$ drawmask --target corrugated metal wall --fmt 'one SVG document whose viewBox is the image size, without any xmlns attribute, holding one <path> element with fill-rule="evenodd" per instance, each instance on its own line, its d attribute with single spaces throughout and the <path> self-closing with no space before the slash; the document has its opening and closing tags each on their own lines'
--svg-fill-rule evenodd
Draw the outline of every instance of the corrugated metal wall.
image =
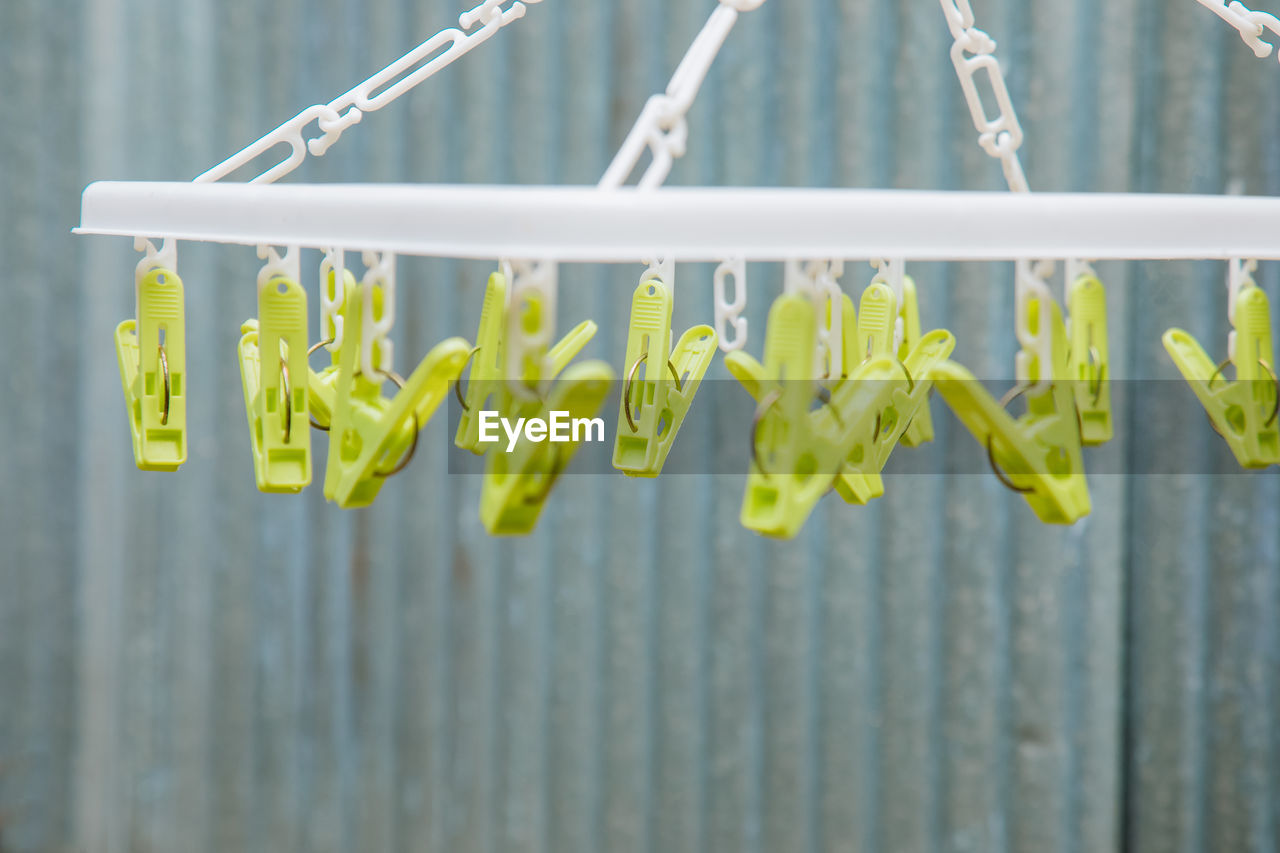
<svg viewBox="0 0 1280 853">
<path fill-rule="evenodd" d="M 1279 845 L 1280 484 L 1275 475 L 1110 477 L 1169 440 L 1191 461 L 1222 456 L 1209 427 L 1181 434 L 1132 393 L 1121 436 L 1090 456 L 1095 514 L 1071 530 L 1047 528 L 991 477 L 905 476 L 865 510 L 825 502 L 797 542 L 767 543 L 738 527 L 741 477 L 567 478 L 533 538 L 490 541 L 477 521 L 478 484 L 446 474 L 444 426 L 433 424 L 416 462 L 369 511 L 344 513 L 323 504 L 318 487 L 301 498 L 261 496 L 253 488 L 235 350 L 239 322 L 254 311 L 252 251 L 185 245 L 192 431 L 190 463 L 176 476 L 134 471 L 111 341 L 113 325 L 132 312 L 132 255 L 126 241 L 72 238 L 81 188 L 92 179 L 188 179 L 308 104 L 327 100 L 457 16 L 460 0 L 5 0 L 0 5 L 0 249 L 5 401 L 0 416 L 0 849 L 8 850 L 869 851 L 1272 851 Z M 980 23 L 999 40 L 1028 134 L 1026 166 L 1038 189 L 1275 192 L 1280 188 L 1280 73 L 1191 0 L 976 0 Z M 677 183 L 997 188 L 999 172 L 978 150 L 947 57 L 949 39 L 934 0 L 776 0 L 741 21 L 693 114 L 691 150 L 672 178 Z M 547 0 L 524 21 L 399 105 L 369 118 L 303 179 L 592 183 L 649 94 L 661 86 L 712 5 L 685 0 Z M 1108 264 L 1116 377 L 1174 379 L 1158 338 L 1173 323 L 1222 342 L 1220 266 Z M 918 266 L 926 322 L 956 331 L 959 359 L 990 378 L 1012 373 L 1010 269 Z M 487 269 L 482 265 L 404 260 L 398 337 L 402 363 L 448 334 L 473 335 Z M 561 321 L 596 318 L 602 330 L 588 351 L 620 365 L 633 269 L 565 269 Z M 728 464 L 740 455 L 745 426 L 700 409 L 679 440 Z M 677 325 L 710 317 L 710 270 L 682 270 Z M 974 443 L 939 407 L 939 438 L 919 463 L 937 472 Z M 750 313 L 756 353 L 777 270 L 755 270 Z"/>
</svg>

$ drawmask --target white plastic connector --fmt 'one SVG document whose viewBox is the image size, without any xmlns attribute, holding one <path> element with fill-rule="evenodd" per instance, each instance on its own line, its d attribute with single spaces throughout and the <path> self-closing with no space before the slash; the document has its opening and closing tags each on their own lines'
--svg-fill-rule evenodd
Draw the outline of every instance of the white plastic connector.
<svg viewBox="0 0 1280 853">
<path fill-rule="evenodd" d="M 257 275 L 257 285 L 260 291 L 265 288 L 273 278 L 282 277 L 290 279 L 296 282 L 300 280 L 300 252 L 298 247 L 294 246 L 288 247 L 282 255 L 278 249 L 270 246 L 258 246 L 258 258 L 266 262 Z"/>
<path fill-rule="evenodd" d="M 393 341 L 389 337 L 395 321 L 396 256 L 392 253 L 364 252 L 362 260 L 367 269 L 360 285 L 362 304 L 360 371 L 370 377 L 392 374 L 394 357 Z M 381 300 L 375 299 L 377 291 L 381 292 Z"/>
<path fill-rule="evenodd" d="M 746 262 L 742 257 L 723 261 L 717 268 L 713 278 L 714 300 L 714 321 L 720 349 L 726 353 L 742 349 L 746 346 L 748 331 L 748 320 L 741 316 L 747 307 Z M 734 296 L 732 300 L 727 298 L 726 285 L 731 277 L 734 283 Z"/>
<path fill-rule="evenodd" d="M 329 249 L 325 254 L 320 266 L 320 292 L 321 326 L 322 334 L 327 332 L 330 342 L 326 344 L 326 349 L 332 353 L 338 352 L 344 343 L 344 318 L 341 313 L 344 304 L 346 291 L 344 284 L 346 273 L 345 251 L 341 249 Z M 330 279 L 332 275 L 332 287 L 330 291 Z"/>
</svg>

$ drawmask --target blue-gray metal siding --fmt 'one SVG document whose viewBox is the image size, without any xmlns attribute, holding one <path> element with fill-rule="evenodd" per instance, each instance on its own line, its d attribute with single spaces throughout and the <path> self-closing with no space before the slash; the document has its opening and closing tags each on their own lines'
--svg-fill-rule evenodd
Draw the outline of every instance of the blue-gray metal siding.
<svg viewBox="0 0 1280 853">
<path fill-rule="evenodd" d="M 533 537 L 515 542 L 486 538 L 476 516 L 478 484 L 446 474 L 444 426 L 432 424 L 413 465 L 368 512 L 338 512 L 313 488 L 303 497 L 260 496 L 253 485 L 235 349 L 239 323 L 253 312 L 255 257 L 247 248 L 184 246 L 190 373 L 191 460 L 178 475 L 141 474 L 132 462 L 110 333 L 132 310 L 132 262 L 128 241 L 71 237 L 82 187 L 92 179 L 188 179 L 311 103 L 326 101 L 458 15 L 460 0 L 5 0 L 0 5 L 0 340 L 6 366 L 0 436 L 0 850 L 647 851 L 1269 851 L 1277 849 L 1280 485 L 1276 475 L 1116 477 L 1163 439 L 1195 461 L 1222 455 L 1210 429 L 1179 433 L 1130 394 L 1122 434 L 1090 457 L 1094 515 L 1071 529 L 1046 528 L 992 477 L 928 475 L 892 480 L 885 498 L 862 510 L 824 501 L 798 541 L 773 544 L 740 529 L 741 477 L 568 477 Z M 1276 193 L 1280 186 L 1280 67 L 1255 59 L 1228 28 L 1190 0 L 974 0 L 981 26 L 997 37 L 1027 132 L 1026 167 L 1036 189 Z M 999 188 L 999 169 L 980 153 L 947 56 L 950 40 L 934 0 L 775 0 L 741 20 L 691 117 L 691 146 L 672 183 Z M 686 0 L 545 0 L 528 18 L 396 106 L 370 116 L 302 179 L 594 183 L 649 93 L 661 87 L 713 4 Z M 1220 264 L 1107 265 L 1115 377 L 1176 379 L 1158 338 L 1172 324 L 1224 341 Z M 1010 376 L 1013 352 L 1010 269 L 993 265 L 916 266 L 926 323 L 958 334 L 958 358 L 984 377 Z M 487 267 L 481 264 L 403 260 L 398 344 L 402 364 L 449 334 L 474 334 Z M 592 316 L 602 327 L 588 352 L 620 366 L 633 269 L 565 268 L 561 324 Z M 745 425 L 696 408 L 679 441 L 727 464 L 742 464 Z M 682 268 L 675 322 L 681 328 L 710 317 L 710 269 Z M 920 463 L 939 472 L 973 440 L 935 403 L 939 435 Z M 749 313 L 755 353 L 780 272 L 754 269 Z"/>
</svg>

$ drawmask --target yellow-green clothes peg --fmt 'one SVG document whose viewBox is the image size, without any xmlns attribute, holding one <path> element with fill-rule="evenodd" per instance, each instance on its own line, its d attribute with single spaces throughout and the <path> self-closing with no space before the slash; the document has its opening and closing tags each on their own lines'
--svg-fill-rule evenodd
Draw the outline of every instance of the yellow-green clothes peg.
<svg viewBox="0 0 1280 853">
<path fill-rule="evenodd" d="M 269 279 L 258 291 L 258 321 L 248 321 L 242 327 L 243 334 L 239 346 L 239 358 L 257 485 L 260 491 L 296 493 L 308 485 L 312 477 L 307 359 L 308 335 L 307 297 L 304 289 L 295 281 L 282 277 Z"/>
<path fill-rule="evenodd" d="M 776 299 L 769 313 L 763 365 L 739 350 L 726 355 L 726 366 L 759 403 L 752 427 L 752 461 L 741 513 L 741 522 L 747 528 L 771 537 L 792 538 L 799 532 L 816 504 L 830 489 L 846 453 L 838 423 L 824 407 L 813 417 L 810 412 L 820 387 L 812 377 L 816 339 L 816 310 L 810 298 L 800 294 L 787 294 Z"/>
<path fill-rule="evenodd" d="M 1214 427 L 1227 442 L 1240 465 L 1247 468 L 1261 468 L 1280 463 L 1280 408 L 1273 356 L 1269 303 L 1265 292 L 1253 284 L 1239 290 L 1234 309 L 1236 331 L 1233 358 L 1216 367 L 1196 340 L 1182 329 L 1171 329 L 1162 337 L 1165 347 L 1205 409 Z M 1222 374 L 1228 363 L 1235 363 L 1236 381 L 1230 381 Z"/>
<path fill-rule="evenodd" d="M 480 443 L 480 413 L 485 410 L 491 411 L 502 391 L 504 355 L 503 343 L 506 329 L 508 284 L 502 274 L 495 272 L 490 276 L 486 288 L 475 346 L 470 359 L 470 372 L 465 397 L 459 395 L 463 403 L 463 409 L 455 439 L 456 446 L 481 456 L 488 447 Z"/>
<path fill-rule="evenodd" d="M 308 368 L 308 392 L 311 417 L 319 428 L 327 430 L 331 422 L 335 405 L 335 390 L 340 370 L 341 351 L 347 346 L 358 348 L 359 342 L 344 334 L 337 348 L 331 352 L 331 363 L 318 372 Z M 342 301 L 329 300 L 339 305 L 337 316 L 345 319 L 358 291 L 358 285 L 351 271 L 344 271 Z M 322 335 L 320 347 L 338 340 L 336 317 L 325 318 L 325 328 L 321 330 Z M 322 286 L 327 287 L 330 297 L 336 297 L 337 277 L 331 270 Z M 347 320 L 342 319 L 344 328 Z"/>
<path fill-rule="evenodd" d="M 878 357 L 848 380 L 877 386 L 866 399 L 867 409 L 849 412 L 848 417 L 861 419 L 855 434 L 860 438 L 850 452 L 841 475 L 836 481 L 836 490 L 847 503 L 864 504 L 884 493 L 882 473 L 892 453 L 920 412 L 927 411 L 934 369 L 945 362 L 955 347 L 955 338 L 947 330 L 934 330 L 918 340 L 914 349 L 905 359 Z M 885 376 L 886 362 L 889 366 L 889 377 Z"/>
<path fill-rule="evenodd" d="M 416 449 L 419 431 L 424 428 L 464 366 L 471 345 L 461 338 L 449 338 L 432 349 L 391 399 L 383 398 L 380 388 L 389 375 L 370 377 L 357 373 L 363 320 L 361 298 L 349 300 L 344 321 L 344 343 L 341 347 L 324 490 L 326 498 L 345 508 L 370 506 L 388 477 L 395 473 Z"/>
<path fill-rule="evenodd" d="M 527 429 L 508 453 L 506 446 L 489 449 L 482 487 L 480 518 L 486 530 L 493 536 L 517 536 L 531 533 L 559 476 L 567 469 L 580 445 L 580 440 L 558 443 L 531 440 Z M 589 361 L 568 367 L 553 385 L 546 400 L 515 400 L 506 392 L 501 410 L 508 419 L 539 419 L 552 424 L 551 413 L 563 413 L 564 423 L 577 424 L 595 419 L 606 400 L 615 375 L 605 362 Z M 579 434 L 582 439 L 604 440 L 602 423 L 597 435 Z"/>
<path fill-rule="evenodd" d="M 1070 321 L 1070 350 L 1068 375 L 1073 383 L 1074 395 L 1079 416 L 1083 441 L 1086 446 L 1096 446 L 1109 441 L 1113 436 L 1111 396 L 1109 378 L 1109 354 L 1105 287 L 1095 275 L 1087 274 L 1078 277 L 1069 287 L 1067 304 Z"/>
<path fill-rule="evenodd" d="M 922 338 L 922 332 L 917 289 L 914 280 L 909 276 L 904 276 L 902 282 L 903 296 L 899 311 L 903 326 L 903 336 L 898 357 L 906 362 Z M 934 430 L 930 405 L 922 405 L 911 420 L 902 436 L 901 443 L 909 447 L 917 447 L 933 441 Z"/>
<path fill-rule="evenodd" d="M 522 367 L 523 376 L 507 378 L 497 384 L 495 412 L 514 429 L 537 420 L 550 425 L 556 412 L 570 424 L 595 419 L 606 399 L 615 373 L 606 362 L 590 361 L 569 367 L 571 361 L 591 339 L 598 328 L 592 321 L 583 321 L 546 352 L 530 354 Z M 494 536 L 526 535 L 533 530 L 557 479 L 567 468 L 583 440 L 603 440 L 602 423 L 598 435 L 590 434 L 591 426 L 564 442 L 552 441 L 551 434 L 534 441 L 528 429 L 523 429 L 512 447 L 505 438 L 497 446 L 489 447 L 481 493 L 480 518 L 487 531 Z M 536 294 L 524 298 L 514 319 L 535 331 L 551 321 Z M 505 335 L 505 306 L 501 320 L 488 319 Z M 538 388 L 552 382 L 545 400 Z M 515 383 L 522 385 L 520 394 L 512 390 Z"/>
<path fill-rule="evenodd" d="M 1016 421 L 1000 402 L 991 397 L 968 370 L 948 360 L 934 369 L 933 376 L 939 393 L 962 422 L 986 449 L 994 471 L 1007 487 L 1022 494 L 1038 517 L 1046 523 L 1071 524 L 1091 512 L 1091 503 L 1084 470 L 1079 429 L 1071 383 L 1050 381 L 1037 388 L 1034 384 L 1017 389 L 1017 396 L 1026 396 L 1028 413 Z M 1051 300 L 1032 299 L 1028 304 L 1029 320 L 1033 334 L 1045 319 L 1050 323 L 1054 377 L 1066 376 L 1067 357 L 1066 334 L 1060 308 Z M 1037 379 L 1040 366 L 1033 361 L 1032 383 Z"/>
<path fill-rule="evenodd" d="M 184 289 L 180 277 L 172 270 L 157 268 L 145 273 L 137 282 L 138 318 L 120 323 L 114 335 L 123 388 L 128 408 L 135 460 L 139 469 L 151 471 L 175 471 L 187 458 Z"/>
<path fill-rule="evenodd" d="M 628 476 L 655 478 L 660 473 L 701 381 L 710 365 L 717 348 L 716 332 L 709 325 L 691 327 L 681 338 L 673 352 L 670 348 L 673 301 L 671 293 L 662 281 L 652 280 L 639 285 L 633 296 L 626 357 L 627 375 L 619 412 L 613 460 L 614 467 Z"/>
</svg>

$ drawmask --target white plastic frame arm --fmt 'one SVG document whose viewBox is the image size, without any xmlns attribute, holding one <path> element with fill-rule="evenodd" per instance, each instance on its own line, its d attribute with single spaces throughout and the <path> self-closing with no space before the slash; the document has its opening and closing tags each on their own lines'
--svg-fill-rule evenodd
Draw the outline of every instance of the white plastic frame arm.
<svg viewBox="0 0 1280 853">
<path fill-rule="evenodd" d="M 1266 58 L 1273 52 L 1274 46 L 1261 38 L 1266 30 L 1280 36 L 1280 20 L 1268 13 L 1253 11 L 1237 0 L 1228 3 L 1223 0 L 1196 0 L 1199 4 L 1211 10 L 1238 31 L 1243 42 L 1250 47 L 1258 58 Z"/>
<path fill-rule="evenodd" d="M 323 156 L 348 128 L 360 122 L 365 114 L 383 108 L 489 39 L 505 26 L 523 17 L 529 5 L 543 0 L 487 0 L 459 17 L 461 29 L 449 28 L 438 33 L 381 71 L 330 103 L 310 107 L 262 138 L 195 179 L 199 183 L 221 181 L 279 145 L 287 144 L 291 151 L 283 161 L 252 179 L 251 183 L 273 183 L 293 172 L 311 155 Z M 304 139 L 303 130 L 315 121 L 322 135 L 309 140 Z M 484 24 L 479 30 L 468 32 L 477 23 Z"/>
<path fill-rule="evenodd" d="M 646 149 L 651 151 L 652 161 L 638 183 L 641 189 L 653 189 L 664 184 L 676 159 L 685 155 L 688 135 L 686 116 L 697 96 L 714 61 L 741 13 L 758 9 L 767 0 L 721 0 L 676 69 L 665 92 L 651 97 L 598 185 L 602 189 L 616 189 L 622 187 L 634 173 Z"/>
</svg>

